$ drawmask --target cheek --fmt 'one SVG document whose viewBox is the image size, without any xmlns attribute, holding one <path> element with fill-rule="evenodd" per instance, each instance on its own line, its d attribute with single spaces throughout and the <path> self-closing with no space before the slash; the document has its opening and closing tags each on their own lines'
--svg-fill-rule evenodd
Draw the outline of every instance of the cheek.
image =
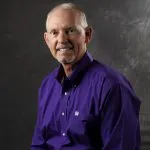
<svg viewBox="0 0 150 150">
<path fill-rule="evenodd" d="M 74 44 L 78 46 L 78 47 L 82 47 L 82 46 L 85 42 L 85 41 L 84 37 L 80 37 L 80 36 L 72 40 Z"/>
<path fill-rule="evenodd" d="M 83 35 L 78 38 L 78 42 L 82 45 L 85 44 L 85 36 Z"/>
<path fill-rule="evenodd" d="M 56 47 L 56 45 L 54 41 L 49 41 L 47 45 L 48 45 L 49 48 L 52 53 L 55 53 L 56 49 L 55 51 Z"/>
<path fill-rule="evenodd" d="M 82 38 L 81 37 L 78 41 L 78 47 L 80 51 L 85 47 L 85 40 Z"/>
</svg>

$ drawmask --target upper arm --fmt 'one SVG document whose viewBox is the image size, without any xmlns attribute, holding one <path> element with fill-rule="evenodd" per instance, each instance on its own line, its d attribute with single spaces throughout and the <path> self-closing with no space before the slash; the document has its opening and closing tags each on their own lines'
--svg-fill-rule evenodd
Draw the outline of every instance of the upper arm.
<svg viewBox="0 0 150 150">
<path fill-rule="evenodd" d="M 41 106 L 42 102 L 42 98 L 44 94 L 45 88 L 46 88 L 47 78 L 45 78 L 42 83 L 39 89 L 38 94 L 38 104 L 37 113 L 37 117 L 34 131 L 33 138 L 32 136 L 31 150 L 45 150 L 45 139 L 44 134 L 42 130 L 42 110 Z"/>
<path fill-rule="evenodd" d="M 136 149 L 139 145 L 140 144 L 139 123 L 138 113 L 140 108 L 140 103 L 136 98 L 127 88 L 122 85 L 118 84 L 114 85 L 116 86 L 111 87 L 106 96 L 104 102 L 103 107 L 101 111 L 102 120 L 101 125 L 101 135 L 103 143 L 103 150 L 113 150 L 111 149 L 118 150 L 131 150 Z"/>
</svg>

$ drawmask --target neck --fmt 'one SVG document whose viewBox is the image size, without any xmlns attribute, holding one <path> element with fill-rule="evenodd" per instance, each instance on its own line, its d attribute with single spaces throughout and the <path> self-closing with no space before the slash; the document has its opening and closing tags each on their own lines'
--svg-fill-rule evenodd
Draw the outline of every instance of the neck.
<svg viewBox="0 0 150 150">
<path fill-rule="evenodd" d="M 63 64 L 64 71 L 67 77 L 68 77 L 72 74 L 73 68 L 72 64 Z"/>
</svg>

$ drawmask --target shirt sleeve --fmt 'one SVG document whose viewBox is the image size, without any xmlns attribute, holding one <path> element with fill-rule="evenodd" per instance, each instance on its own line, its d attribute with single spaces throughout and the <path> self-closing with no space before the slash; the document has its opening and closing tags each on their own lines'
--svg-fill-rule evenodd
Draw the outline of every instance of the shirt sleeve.
<svg viewBox="0 0 150 150">
<path fill-rule="evenodd" d="M 34 131 L 33 138 L 32 136 L 31 150 L 45 150 L 44 138 L 40 127 L 40 111 L 38 111 L 37 119 Z"/>
<path fill-rule="evenodd" d="M 42 108 L 41 110 L 40 105 L 42 97 L 46 82 L 46 79 L 43 81 L 38 93 L 38 105 L 37 118 L 35 127 L 33 137 L 32 136 L 31 150 L 46 150 L 45 140 L 43 131 L 41 130 L 42 114 Z"/>
<path fill-rule="evenodd" d="M 105 98 L 105 102 L 102 109 L 101 114 L 102 119 L 101 124 L 101 133 L 102 141 L 103 145 L 102 150 L 139 150 L 140 148 L 140 135 L 139 120 L 140 102 L 132 91 L 131 91 L 122 85 L 118 84 L 110 88 L 110 89 Z"/>
</svg>

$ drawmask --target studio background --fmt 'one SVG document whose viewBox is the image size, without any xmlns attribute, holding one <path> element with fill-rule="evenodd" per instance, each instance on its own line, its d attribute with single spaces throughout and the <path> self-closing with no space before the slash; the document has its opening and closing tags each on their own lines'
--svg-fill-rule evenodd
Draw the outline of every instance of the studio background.
<svg viewBox="0 0 150 150">
<path fill-rule="evenodd" d="M 15 1 L 5 0 L 0 3 L 0 72 L 0 149 L 5 150 L 29 150 L 36 119 L 37 103 L 37 95 L 38 89 L 43 78 L 58 65 L 52 57 L 43 39 L 43 34 L 45 31 L 45 23 L 47 12 L 57 4 L 69 1 L 55 0 L 49 0 Z M 129 79 L 142 102 L 140 115 L 140 119 L 142 140 L 142 150 L 150 150 L 150 1 L 148 0 L 92 0 L 72 0 L 70 1 L 77 4 L 83 8 L 87 14 L 89 23 L 94 27 L 94 32 L 92 41 L 88 48 L 91 54 L 98 60 L 120 71 Z"/>
</svg>

